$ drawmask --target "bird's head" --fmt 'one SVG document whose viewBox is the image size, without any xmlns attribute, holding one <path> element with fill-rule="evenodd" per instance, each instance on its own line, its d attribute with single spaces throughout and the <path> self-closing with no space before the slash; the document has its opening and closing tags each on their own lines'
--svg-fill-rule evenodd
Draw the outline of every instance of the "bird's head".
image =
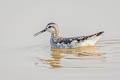
<svg viewBox="0 0 120 80">
<path fill-rule="evenodd" d="M 54 33 L 58 32 L 58 27 L 56 23 L 48 23 L 46 26 L 46 28 L 40 31 L 33 35 L 36 36 L 42 33 L 47 32 Z"/>
</svg>

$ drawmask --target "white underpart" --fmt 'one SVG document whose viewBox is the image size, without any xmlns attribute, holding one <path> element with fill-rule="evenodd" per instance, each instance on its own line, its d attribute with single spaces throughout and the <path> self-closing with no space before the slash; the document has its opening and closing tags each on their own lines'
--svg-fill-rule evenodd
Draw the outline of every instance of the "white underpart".
<svg viewBox="0 0 120 80">
<path fill-rule="evenodd" d="M 73 40 L 71 44 L 73 45 L 71 46 L 76 46 L 78 44 L 76 40 L 75 40 L 74 41 Z"/>
<path fill-rule="evenodd" d="M 95 44 L 102 36 L 94 36 L 96 37 L 86 40 L 78 45 L 82 46 L 94 46 Z"/>
</svg>

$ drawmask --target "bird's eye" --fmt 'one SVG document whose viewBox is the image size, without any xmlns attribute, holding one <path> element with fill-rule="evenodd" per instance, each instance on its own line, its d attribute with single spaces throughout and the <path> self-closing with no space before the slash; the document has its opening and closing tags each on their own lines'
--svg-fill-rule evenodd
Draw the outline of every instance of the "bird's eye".
<svg viewBox="0 0 120 80">
<path fill-rule="evenodd" d="M 51 26 L 47 27 L 49 28 L 53 27 Z"/>
</svg>

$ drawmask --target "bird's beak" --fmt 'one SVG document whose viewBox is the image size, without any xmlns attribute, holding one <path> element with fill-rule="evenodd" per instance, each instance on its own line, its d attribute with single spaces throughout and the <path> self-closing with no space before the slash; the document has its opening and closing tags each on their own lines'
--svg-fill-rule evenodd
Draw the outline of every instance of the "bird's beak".
<svg viewBox="0 0 120 80">
<path fill-rule="evenodd" d="M 34 34 L 34 38 L 35 37 L 44 32 L 47 31 L 47 28 L 43 29 L 43 30 L 38 32 Z"/>
</svg>

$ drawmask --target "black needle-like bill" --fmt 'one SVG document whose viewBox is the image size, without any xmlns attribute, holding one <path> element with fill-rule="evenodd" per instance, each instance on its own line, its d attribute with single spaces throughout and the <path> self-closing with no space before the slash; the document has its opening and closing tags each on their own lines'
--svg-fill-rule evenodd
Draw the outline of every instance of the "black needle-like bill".
<svg viewBox="0 0 120 80">
<path fill-rule="evenodd" d="M 45 29 L 41 31 L 34 34 L 33 36 L 35 37 L 42 33 L 46 31 L 48 29 Z"/>
</svg>

